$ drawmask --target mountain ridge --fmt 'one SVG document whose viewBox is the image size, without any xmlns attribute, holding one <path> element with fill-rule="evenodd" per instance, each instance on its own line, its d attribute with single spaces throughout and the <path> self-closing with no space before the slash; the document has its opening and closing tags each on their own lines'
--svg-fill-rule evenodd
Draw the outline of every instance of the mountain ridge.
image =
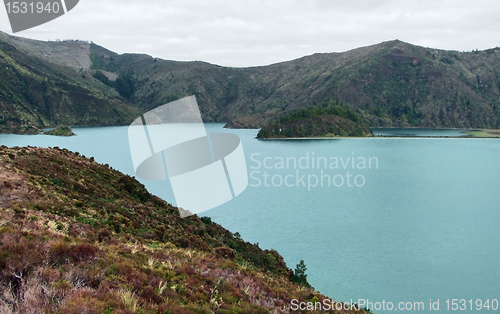
<svg viewBox="0 0 500 314">
<path fill-rule="evenodd" d="M 482 51 L 463 52 L 442 50 L 417 46 L 397 40 L 392 40 L 343 52 L 319 53 L 266 66 L 239 68 L 226 67 L 199 61 L 176 61 L 159 59 L 143 54 L 118 54 L 93 43 L 70 42 L 60 49 L 50 48 L 66 56 L 72 48 L 82 61 L 86 52 L 91 63 L 86 73 L 94 76 L 101 72 L 112 81 L 120 77 L 126 80 L 121 82 L 131 88 L 126 93 L 121 95 L 126 103 L 142 111 L 146 111 L 175 100 L 192 95 L 197 97 L 203 119 L 207 122 L 226 122 L 228 127 L 259 128 L 273 120 L 292 111 L 327 101 L 340 101 L 350 104 L 363 118 L 370 127 L 480 128 L 500 128 L 500 48 L 493 48 Z M 17 46 L 28 54 L 34 44 L 39 51 L 44 51 L 46 45 L 27 40 Z M 37 53 L 47 61 L 54 62 L 60 60 L 44 53 Z M 67 67 L 73 60 L 60 58 Z M 108 86 L 113 91 L 113 86 L 108 81 Z"/>
<path fill-rule="evenodd" d="M 116 56 L 109 64 L 103 63 L 102 69 L 112 71 L 114 67 L 133 73 L 138 86 L 131 100 L 140 107 L 147 109 L 193 93 L 198 97 L 201 111 L 205 121 L 230 122 L 230 126 L 238 127 L 239 119 L 247 119 L 246 127 L 258 127 L 287 112 L 328 100 L 343 101 L 351 104 L 372 127 L 434 127 L 457 128 L 477 127 L 498 128 L 500 112 L 499 97 L 500 49 L 495 48 L 479 52 L 457 52 L 425 48 L 394 40 L 341 53 L 322 53 L 267 66 L 244 68 L 230 68 L 195 62 L 178 63 L 154 58 L 149 59 L 132 55 Z"/>
</svg>

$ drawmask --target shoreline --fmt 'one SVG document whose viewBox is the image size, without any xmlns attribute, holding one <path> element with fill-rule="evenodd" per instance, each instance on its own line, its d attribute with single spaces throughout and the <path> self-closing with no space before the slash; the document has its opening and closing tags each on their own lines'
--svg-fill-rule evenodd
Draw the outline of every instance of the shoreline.
<svg viewBox="0 0 500 314">
<path fill-rule="evenodd" d="M 256 138 L 254 139 L 261 140 L 323 140 L 346 139 L 360 139 L 383 138 L 397 138 L 420 139 L 424 138 L 443 139 L 449 139 L 453 138 L 460 139 L 496 139 L 500 138 L 500 129 L 471 129 L 463 132 L 464 136 L 429 136 L 407 135 L 378 135 L 363 137 L 328 137 L 324 136 L 314 137 L 294 137 Z M 438 130 L 454 130 L 452 129 L 435 129 Z M 411 128 L 414 129 L 420 129 L 418 128 Z"/>
<path fill-rule="evenodd" d="M 260 140 L 265 140 L 263 141 L 270 140 L 270 141 L 277 140 L 325 140 L 346 139 L 389 139 L 393 138 L 416 139 L 427 139 L 425 138 L 432 139 L 497 139 L 500 137 L 484 137 L 462 136 L 375 136 L 371 137 L 318 137 L 296 138 L 254 138 Z"/>
</svg>

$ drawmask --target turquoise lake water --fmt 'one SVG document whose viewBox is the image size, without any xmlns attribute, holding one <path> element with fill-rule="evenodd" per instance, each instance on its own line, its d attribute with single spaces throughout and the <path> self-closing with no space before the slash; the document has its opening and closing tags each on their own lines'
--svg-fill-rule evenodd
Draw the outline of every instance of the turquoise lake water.
<svg viewBox="0 0 500 314">
<path fill-rule="evenodd" d="M 384 138 L 263 141 L 254 139 L 258 130 L 226 130 L 219 124 L 206 124 L 207 132 L 232 132 L 242 139 L 249 175 L 249 186 L 241 195 L 229 202 L 202 214 L 253 243 L 258 242 L 261 247 L 279 250 L 292 270 L 302 258 L 306 263 L 309 282 L 319 291 L 335 299 L 345 301 L 363 299 L 372 302 L 392 302 L 395 307 L 401 302 L 424 302 L 425 312 L 429 312 L 429 301 L 439 301 L 441 313 L 455 313 L 445 308 L 447 299 L 482 300 L 500 299 L 500 139 L 422 138 Z M 128 174 L 134 175 L 127 138 L 127 127 L 108 127 L 104 128 L 75 128 L 76 137 L 0 135 L 0 145 L 21 146 L 64 147 L 96 159 Z M 154 182 L 141 180 L 150 192 L 176 204 L 169 182 Z M 437 137 L 460 131 L 437 131 Z M 480 312 L 465 310 L 456 313 Z M 481 312 L 495 312 L 484 308 Z M 376 313 L 390 313 L 379 309 Z M 420 135 L 416 129 L 410 133 Z"/>
<path fill-rule="evenodd" d="M 406 128 L 373 128 L 371 132 L 375 135 L 388 136 L 408 136 L 431 137 L 441 136 L 444 137 L 458 137 L 467 136 L 464 131 L 470 131 L 467 129 L 428 129 Z"/>
</svg>

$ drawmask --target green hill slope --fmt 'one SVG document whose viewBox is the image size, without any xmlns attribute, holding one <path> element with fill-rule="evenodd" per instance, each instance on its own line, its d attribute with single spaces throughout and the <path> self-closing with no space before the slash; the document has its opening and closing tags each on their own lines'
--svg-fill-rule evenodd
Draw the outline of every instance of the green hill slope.
<svg viewBox="0 0 500 314">
<path fill-rule="evenodd" d="M 32 54 L 19 50 L 7 41 L 3 41 L 0 37 L 0 133 L 38 133 L 41 128 L 61 124 L 87 126 L 120 125 L 128 124 L 142 112 L 120 96 L 114 89 L 108 87 L 92 77 L 92 74 L 82 69 L 78 70 L 71 67 L 54 63 Z"/>
<path fill-rule="evenodd" d="M 291 283 L 292 273 L 276 250 L 261 250 L 256 244 L 251 244 L 206 218 L 191 217 L 181 219 L 176 208 L 148 193 L 142 185 L 133 178 L 65 149 L 11 148 L 0 146 L 0 284 L 3 290 L 0 296 L 0 312 L 27 312 L 34 309 L 46 313 L 290 313 L 291 299 L 304 301 L 321 300 L 326 297 L 310 288 Z"/>
</svg>

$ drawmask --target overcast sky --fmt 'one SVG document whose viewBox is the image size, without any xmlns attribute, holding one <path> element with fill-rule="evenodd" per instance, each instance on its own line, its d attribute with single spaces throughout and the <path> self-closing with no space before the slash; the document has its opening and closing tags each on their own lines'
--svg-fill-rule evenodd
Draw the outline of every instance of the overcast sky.
<svg viewBox="0 0 500 314">
<path fill-rule="evenodd" d="M 389 40 L 397 39 L 421 46 L 462 51 L 479 50 L 500 46 L 500 0 L 336 0 L 192 0 L 80 0 L 79 4 L 64 16 L 38 27 L 14 34 L 23 37 L 44 40 L 67 39 L 89 40 L 118 53 L 132 52 L 143 53 L 164 59 L 188 61 L 199 60 L 221 65 L 238 67 L 264 65 L 293 59 L 319 52 L 340 52 Z M 0 30 L 12 34 L 5 9 L 0 9 Z"/>
</svg>

